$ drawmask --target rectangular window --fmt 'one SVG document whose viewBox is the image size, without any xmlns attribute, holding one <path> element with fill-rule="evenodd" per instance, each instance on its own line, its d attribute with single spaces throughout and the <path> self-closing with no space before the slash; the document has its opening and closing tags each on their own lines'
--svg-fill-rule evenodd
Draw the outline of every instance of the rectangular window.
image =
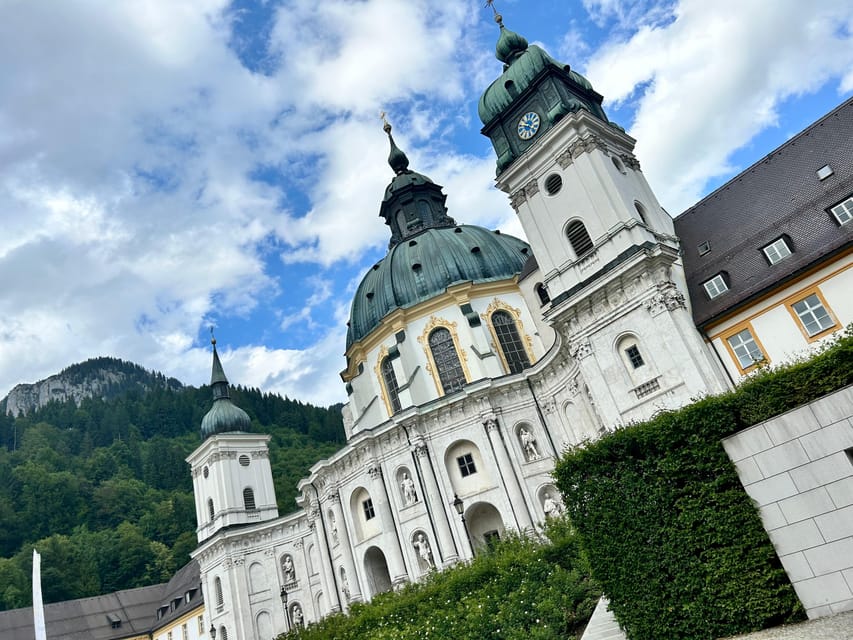
<svg viewBox="0 0 853 640">
<path fill-rule="evenodd" d="M 636 345 L 632 345 L 625 350 L 625 352 L 631 364 L 635 369 L 640 367 L 644 365 L 644 361 Z"/>
<path fill-rule="evenodd" d="M 198 622 L 198 632 L 199 636 L 203 635 L 204 633 L 204 620 L 202 615 L 200 615 L 197 620 Z"/>
<path fill-rule="evenodd" d="M 834 326 L 835 323 L 824 306 L 817 294 L 812 294 L 804 299 L 793 304 L 792 308 L 800 320 L 807 334 L 812 337 Z"/>
<path fill-rule="evenodd" d="M 369 520 L 375 518 L 375 512 L 371 497 L 362 502 L 363 512 L 364 512 L 365 520 Z"/>
<path fill-rule="evenodd" d="M 168 631 L 167 636 L 167 640 L 173 640 L 173 636 L 172 631 Z"/>
<path fill-rule="evenodd" d="M 847 224 L 853 217 L 853 195 L 837 205 L 831 208 L 831 212 L 839 224 L 842 225 Z"/>
<path fill-rule="evenodd" d="M 775 264 L 781 260 L 791 255 L 791 250 L 784 238 L 779 238 L 762 249 L 767 259 L 771 265 Z"/>
<path fill-rule="evenodd" d="M 467 453 L 457 458 L 457 462 L 462 477 L 466 477 L 477 472 L 475 464 L 471 453 Z"/>
<path fill-rule="evenodd" d="M 754 365 L 765 360 L 764 355 L 754 339 L 749 329 L 745 329 L 727 339 L 729 344 L 737 359 L 741 369 L 745 370 Z"/>
<path fill-rule="evenodd" d="M 717 274 L 711 279 L 707 281 L 703 284 L 707 294 L 712 299 L 717 297 L 728 290 L 728 286 L 722 274 Z"/>
<path fill-rule="evenodd" d="M 183 624 L 182 627 L 182 640 L 189 640 L 189 638 L 187 624 Z"/>
</svg>

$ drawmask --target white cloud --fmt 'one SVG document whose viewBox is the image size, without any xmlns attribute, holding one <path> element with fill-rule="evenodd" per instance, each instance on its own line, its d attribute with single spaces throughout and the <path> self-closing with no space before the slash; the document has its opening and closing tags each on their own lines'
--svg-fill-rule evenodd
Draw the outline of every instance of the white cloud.
<svg viewBox="0 0 853 640">
<path fill-rule="evenodd" d="M 816 3 L 807 9 L 797 0 L 778 0 L 769 11 L 766 3 L 755 0 L 728 0 L 710 3 L 699 0 L 683 0 L 676 9 L 675 20 L 663 26 L 643 26 L 626 40 L 612 43 L 593 55 L 587 70 L 597 89 L 611 101 L 636 101 L 638 105 L 631 133 L 638 141 L 637 150 L 644 171 L 664 206 L 675 214 L 695 202 L 702 195 L 707 179 L 732 172 L 728 157 L 766 127 L 775 125 L 780 104 L 788 97 L 818 90 L 825 83 L 836 78 L 843 91 L 846 81 L 839 80 L 853 67 L 853 39 L 850 28 L 839 30 L 839 25 L 852 23 L 853 3 Z"/>
</svg>

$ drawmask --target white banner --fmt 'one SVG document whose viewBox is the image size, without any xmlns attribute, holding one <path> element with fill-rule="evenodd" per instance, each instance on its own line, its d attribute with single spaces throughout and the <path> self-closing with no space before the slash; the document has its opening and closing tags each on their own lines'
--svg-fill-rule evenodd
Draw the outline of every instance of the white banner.
<svg viewBox="0 0 853 640">
<path fill-rule="evenodd" d="M 35 640 L 46 640 L 46 632 L 44 616 L 44 608 L 42 595 L 40 569 L 40 555 L 34 548 L 33 553 L 33 572 L 32 576 L 33 592 L 33 608 L 34 624 Z"/>
</svg>

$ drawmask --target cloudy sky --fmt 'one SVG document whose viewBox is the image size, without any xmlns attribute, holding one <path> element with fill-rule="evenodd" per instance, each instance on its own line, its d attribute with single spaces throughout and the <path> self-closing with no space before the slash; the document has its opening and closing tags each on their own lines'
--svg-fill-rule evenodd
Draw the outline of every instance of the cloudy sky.
<svg viewBox="0 0 853 640">
<path fill-rule="evenodd" d="M 478 95 L 501 71 L 493 52 L 498 29 L 480 0 L 0 0 L 0 398 L 18 382 L 34 382 L 72 363 L 100 355 L 120 357 L 196 385 L 209 379 L 209 326 L 214 325 L 230 380 L 323 405 L 345 399 L 340 372 L 350 297 L 362 273 L 384 254 L 389 234 L 377 215 L 381 193 L 392 176 L 378 113 L 385 109 L 414 167 L 445 186 L 450 212 L 458 221 L 521 233 L 505 197 L 493 187 L 494 157 L 475 113 Z M 646 175 L 664 207 L 674 215 L 853 94 L 853 0 L 634 0 L 497 0 L 506 25 L 582 72 L 605 97 L 606 112 L 638 139 L 637 152 Z"/>
</svg>

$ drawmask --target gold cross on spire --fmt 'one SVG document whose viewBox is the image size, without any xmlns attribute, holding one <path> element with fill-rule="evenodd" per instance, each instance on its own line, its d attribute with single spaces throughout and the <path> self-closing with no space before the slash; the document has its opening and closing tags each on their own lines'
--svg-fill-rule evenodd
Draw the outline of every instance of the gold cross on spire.
<svg viewBox="0 0 853 640">
<path fill-rule="evenodd" d="M 494 4 L 494 0 L 486 0 L 485 7 L 493 9 L 494 17 L 495 21 L 502 26 L 502 16 L 498 12 Z"/>
<path fill-rule="evenodd" d="M 391 124 L 387 121 L 386 116 L 386 112 L 383 110 L 381 110 L 379 115 L 383 122 L 383 129 L 387 132 L 385 133 L 390 133 L 391 129 Z"/>
</svg>

